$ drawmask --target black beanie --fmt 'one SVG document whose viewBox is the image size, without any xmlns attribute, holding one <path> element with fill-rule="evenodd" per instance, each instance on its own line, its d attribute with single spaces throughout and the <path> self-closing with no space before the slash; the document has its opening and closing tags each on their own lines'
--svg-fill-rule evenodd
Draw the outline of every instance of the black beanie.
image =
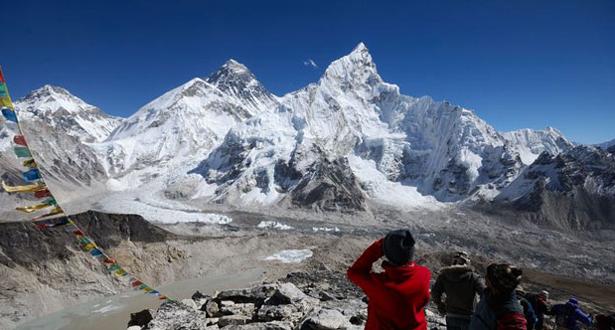
<svg viewBox="0 0 615 330">
<path fill-rule="evenodd" d="M 383 252 L 388 261 L 394 265 L 399 266 L 406 264 L 413 259 L 415 242 L 409 230 L 396 230 L 390 232 L 385 236 L 383 244 Z"/>
</svg>

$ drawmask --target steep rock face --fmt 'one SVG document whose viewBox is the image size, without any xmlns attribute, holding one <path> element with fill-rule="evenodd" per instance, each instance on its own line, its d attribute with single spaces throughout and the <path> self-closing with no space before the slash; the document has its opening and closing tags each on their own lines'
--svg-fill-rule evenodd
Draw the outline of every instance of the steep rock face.
<svg viewBox="0 0 615 330">
<path fill-rule="evenodd" d="M 496 203 L 511 206 L 518 210 L 533 212 L 537 221 L 565 229 L 592 229 L 611 228 L 615 227 L 615 154 L 590 146 L 579 146 L 554 156 L 545 152 L 511 184 L 495 199 Z"/>
<path fill-rule="evenodd" d="M 106 142 L 97 147 L 100 153 L 106 155 L 108 172 L 115 176 L 122 176 L 131 172 L 151 169 L 152 174 L 158 174 L 182 162 L 194 162 L 194 155 L 206 155 L 210 149 L 220 142 L 231 127 L 257 114 L 275 109 L 277 102 L 274 96 L 265 89 L 248 69 L 234 60 L 230 60 L 207 79 L 196 78 L 168 92 L 144 106 L 136 113 L 124 121 L 111 135 Z"/>
<path fill-rule="evenodd" d="M 292 189 L 289 196 L 292 204 L 299 207 L 310 208 L 315 210 L 334 211 L 364 211 L 367 209 L 365 196 L 361 189 L 357 179 L 350 168 L 347 159 L 343 158 L 339 158 L 334 160 L 322 159 L 312 165 L 307 174 L 302 177 Z"/>
</svg>

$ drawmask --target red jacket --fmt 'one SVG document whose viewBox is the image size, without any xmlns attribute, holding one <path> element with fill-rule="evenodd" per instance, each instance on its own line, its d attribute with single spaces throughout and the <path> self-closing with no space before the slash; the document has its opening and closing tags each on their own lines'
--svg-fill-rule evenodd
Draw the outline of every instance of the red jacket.
<svg viewBox="0 0 615 330">
<path fill-rule="evenodd" d="M 368 318 L 365 330 L 392 330 L 401 329 L 405 330 L 414 329 L 426 330 L 427 326 L 424 308 L 428 304 L 430 295 L 429 290 L 431 273 L 428 268 L 411 263 L 403 266 L 396 267 L 383 262 L 384 273 L 374 273 L 371 265 L 383 256 L 382 239 L 372 243 L 347 271 L 347 277 L 364 291 L 368 298 Z"/>
</svg>

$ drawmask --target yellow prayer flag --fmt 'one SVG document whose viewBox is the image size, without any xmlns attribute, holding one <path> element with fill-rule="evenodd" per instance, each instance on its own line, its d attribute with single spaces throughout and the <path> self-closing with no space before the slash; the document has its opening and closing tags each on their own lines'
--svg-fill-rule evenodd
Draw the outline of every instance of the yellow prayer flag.
<svg viewBox="0 0 615 330">
<path fill-rule="evenodd" d="M 85 252 L 88 252 L 95 248 L 97 246 L 93 243 L 87 243 L 89 244 L 85 244 L 82 248 Z"/>
<path fill-rule="evenodd" d="M 3 180 L 1 183 L 2 187 L 6 192 L 13 193 L 15 192 L 20 193 L 31 193 L 45 189 L 47 188 L 44 184 L 38 183 L 31 184 L 18 186 L 8 186 Z"/>
<path fill-rule="evenodd" d="M 0 107 L 7 107 L 11 109 L 14 109 L 10 96 L 9 97 L 8 94 L 5 96 L 1 96 L 0 99 Z"/>
<path fill-rule="evenodd" d="M 39 204 L 32 205 L 30 206 L 22 207 L 18 207 L 15 209 L 26 213 L 32 213 L 38 210 L 53 206 L 47 203 L 41 203 Z"/>
</svg>

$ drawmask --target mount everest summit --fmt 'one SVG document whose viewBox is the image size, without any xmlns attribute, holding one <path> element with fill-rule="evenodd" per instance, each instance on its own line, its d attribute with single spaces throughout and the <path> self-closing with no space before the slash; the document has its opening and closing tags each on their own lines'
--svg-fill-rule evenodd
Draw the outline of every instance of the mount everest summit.
<svg viewBox="0 0 615 330">
<path fill-rule="evenodd" d="M 373 202 L 400 208 L 436 207 L 448 202 L 490 203 L 531 212 L 542 210 L 542 218 L 570 217 L 570 221 L 586 221 L 587 215 L 565 212 L 556 215 L 544 208 L 555 199 L 571 207 L 577 204 L 562 201 L 578 200 L 579 196 L 597 196 L 612 205 L 615 200 L 613 153 L 590 146 L 575 146 L 554 128 L 499 132 L 472 111 L 445 101 L 435 101 L 427 96 L 418 98 L 401 94 L 398 86 L 383 81 L 365 45 L 361 43 L 349 54 L 331 63 L 317 82 L 283 96 L 275 96 L 243 65 L 231 59 L 207 78 L 195 78 L 148 103 L 128 118 L 122 119 L 109 116 L 59 87 L 45 86 L 15 103 L 29 141 L 47 175 L 66 198 L 75 198 L 74 190 L 124 191 L 146 186 L 157 191 L 167 199 L 256 207 L 275 207 L 350 212 L 367 211 Z M 18 182 L 16 162 L 10 159 L 9 127 L 4 125 L 0 134 L 0 170 L 4 179 Z M 591 210 L 612 226 L 615 217 L 609 208 L 591 206 Z M 564 176 L 574 177 L 564 190 L 559 183 Z M 599 173 L 593 170 L 597 165 L 602 169 Z"/>
</svg>

